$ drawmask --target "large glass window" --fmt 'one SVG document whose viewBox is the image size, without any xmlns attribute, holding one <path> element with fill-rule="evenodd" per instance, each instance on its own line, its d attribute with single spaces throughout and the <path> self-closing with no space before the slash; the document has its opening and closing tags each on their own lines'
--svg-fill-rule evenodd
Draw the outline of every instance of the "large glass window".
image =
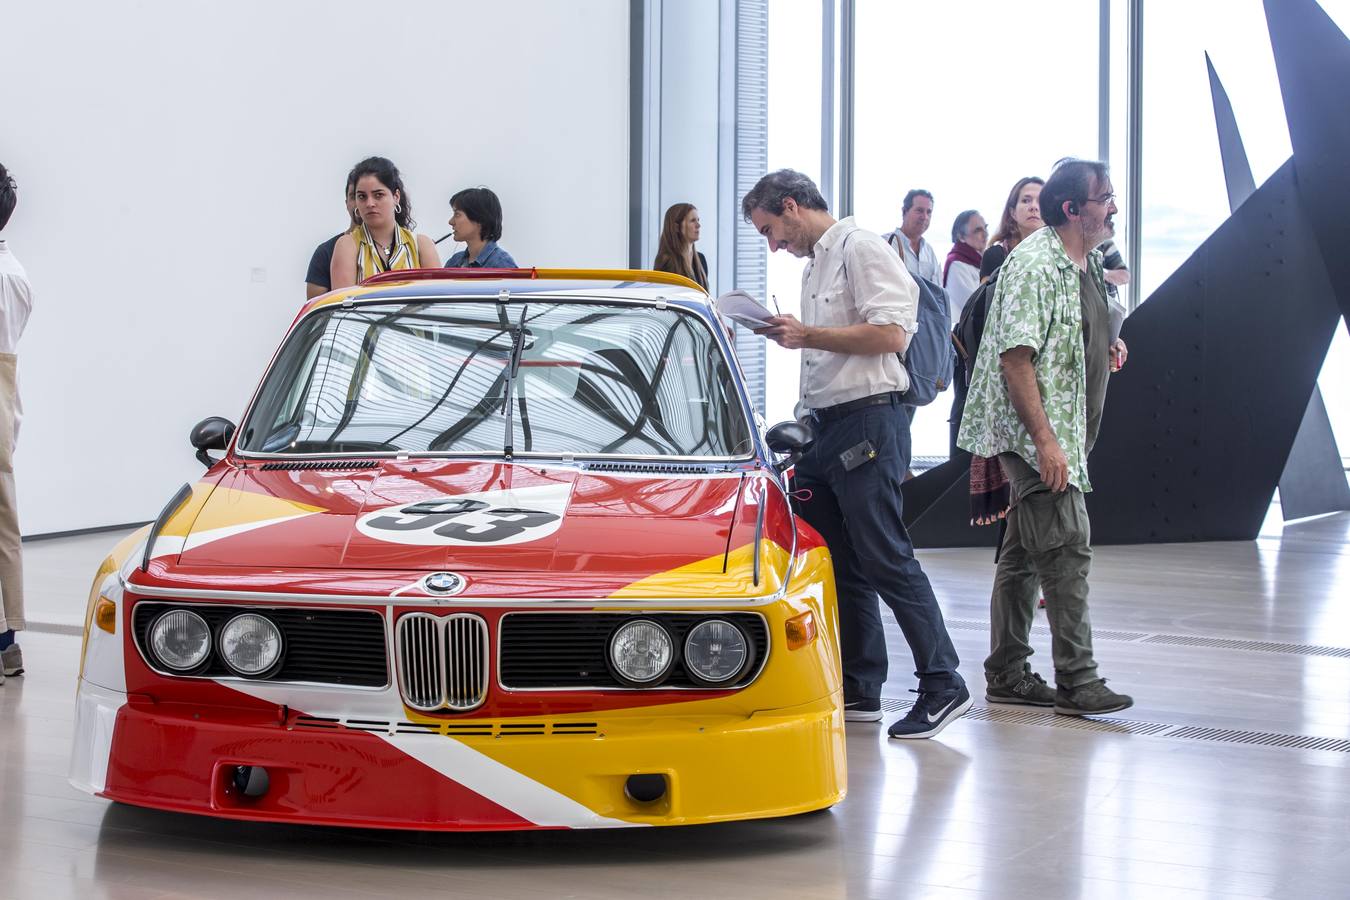
<svg viewBox="0 0 1350 900">
<path fill-rule="evenodd" d="M 773 0 L 768 7 L 769 56 L 768 123 L 768 169 L 793 168 L 822 184 L 822 161 L 823 9 L 821 0 Z M 765 419 L 771 423 L 790 419 L 799 396 L 800 353 L 767 341 Z M 781 251 L 769 254 L 766 273 L 769 306 L 776 302 L 781 312 L 800 316 L 801 273 L 806 262 Z"/>
<path fill-rule="evenodd" d="M 1098 3 L 1081 0 L 1028 0 L 1016 3 L 899 3 L 888 0 L 857 0 L 855 146 L 855 215 L 859 226 L 884 235 L 901 226 L 902 199 L 910 188 L 924 188 L 934 195 L 934 213 L 926 237 L 941 264 L 952 247 L 952 222 L 963 209 L 978 209 L 994 231 L 1010 188 L 1023 175 L 1046 176 L 1053 162 L 1065 156 L 1098 156 Z M 946 458 L 949 450 L 950 390 L 917 412 L 912 429 L 914 457 Z M 1076 77 L 1050 77 L 1044 64 L 1053 57 Z"/>
<path fill-rule="evenodd" d="M 511 417 L 511 448 L 515 453 L 722 457 L 741 456 L 753 449 L 748 428 L 725 358 L 705 321 L 675 309 L 534 301 L 510 304 L 457 302 L 362 306 L 318 313 L 299 326 L 268 375 L 239 442 L 244 451 L 282 453 L 502 453 L 507 446 L 506 411 Z"/>
<path fill-rule="evenodd" d="M 1186 3 L 1147 3 L 1144 18 L 1143 155 L 1141 181 L 1143 206 L 1137 232 L 1142 236 L 1139 281 L 1142 300 L 1163 283 L 1230 214 L 1205 57 L 1207 51 L 1232 103 L 1255 183 L 1259 186 L 1287 160 L 1292 152 L 1277 73 L 1261 0 L 1206 0 Z M 1319 381 L 1342 455 L 1350 458 L 1350 340 L 1343 325 L 1338 329 Z M 1350 26 L 1350 0 L 1320 0 L 1324 9 L 1344 29 Z"/>
</svg>

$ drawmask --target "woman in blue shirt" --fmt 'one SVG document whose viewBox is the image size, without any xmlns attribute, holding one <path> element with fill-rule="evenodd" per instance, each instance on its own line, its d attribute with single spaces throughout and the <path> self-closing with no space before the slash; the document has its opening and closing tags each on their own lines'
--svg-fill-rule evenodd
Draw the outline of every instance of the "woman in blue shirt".
<svg viewBox="0 0 1350 900">
<path fill-rule="evenodd" d="M 502 232 L 502 209 L 499 199 L 490 189 L 480 187 L 461 190 L 451 198 L 452 216 L 449 220 L 454 241 L 466 244 L 466 248 L 452 255 L 446 263 L 446 268 L 516 268 L 517 264 L 508 252 L 497 244 Z"/>
</svg>

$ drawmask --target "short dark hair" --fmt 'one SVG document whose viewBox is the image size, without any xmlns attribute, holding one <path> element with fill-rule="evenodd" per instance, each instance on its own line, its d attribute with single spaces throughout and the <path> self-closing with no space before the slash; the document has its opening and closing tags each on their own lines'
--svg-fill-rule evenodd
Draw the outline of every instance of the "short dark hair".
<svg viewBox="0 0 1350 900">
<path fill-rule="evenodd" d="M 913 205 L 915 198 L 920 196 L 927 197 L 931 203 L 936 203 L 931 192 L 925 189 L 911 189 L 906 194 L 903 201 L 902 210 L 902 215 L 908 212 Z"/>
<path fill-rule="evenodd" d="M 1056 162 L 1050 176 L 1042 187 L 1039 202 L 1042 221 L 1053 228 L 1065 224 L 1068 220 L 1063 208 L 1065 202 L 1070 201 L 1080 205 L 1089 199 L 1094 186 L 1102 184 L 1109 179 L 1109 169 L 1105 162 L 1066 157 Z"/>
<path fill-rule="evenodd" d="M 344 199 L 351 199 L 354 195 L 356 184 L 358 177 L 355 166 L 348 174 L 346 180 Z"/>
<path fill-rule="evenodd" d="M 0 164 L 0 230 L 4 229 L 9 221 L 17 202 L 16 183 L 4 166 Z"/>
<path fill-rule="evenodd" d="M 370 157 L 356 164 L 349 177 L 353 185 L 367 175 L 374 176 L 391 192 L 396 191 L 401 195 L 395 214 L 397 225 L 410 229 L 416 229 L 416 223 L 412 216 L 411 200 L 402 180 L 398 169 L 389 159 L 381 157 Z"/>
<path fill-rule="evenodd" d="M 954 221 L 952 229 L 952 239 L 953 243 L 958 243 L 965 238 L 969 222 L 974 217 L 979 215 L 977 210 L 971 209 L 960 212 Z"/>
<path fill-rule="evenodd" d="M 745 196 L 742 205 L 743 218 L 749 223 L 753 209 L 761 209 L 773 215 L 782 215 L 784 207 L 784 200 L 790 197 L 800 207 L 828 212 L 828 207 L 816 184 L 806 175 L 791 169 L 781 169 L 763 176 Z"/>
<path fill-rule="evenodd" d="M 450 205 L 480 227 L 481 237 L 486 241 L 496 241 L 501 238 L 503 213 L 500 201 L 493 191 L 485 187 L 475 187 L 462 190 L 453 195 L 450 201 Z"/>
</svg>

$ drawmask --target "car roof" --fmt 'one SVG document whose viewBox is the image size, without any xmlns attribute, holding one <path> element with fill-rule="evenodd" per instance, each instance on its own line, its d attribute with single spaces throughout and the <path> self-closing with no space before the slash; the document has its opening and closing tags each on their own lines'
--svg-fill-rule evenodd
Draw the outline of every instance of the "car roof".
<svg viewBox="0 0 1350 900">
<path fill-rule="evenodd" d="M 382 273 L 357 286 L 330 292 L 307 303 L 301 312 L 301 316 L 315 309 L 341 303 L 445 298 L 496 297 L 506 290 L 512 295 L 544 294 L 582 299 L 674 300 L 710 311 L 712 305 L 710 296 L 694 282 L 675 274 L 642 270 L 610 269 L 412 269 Z"/>
</svg>

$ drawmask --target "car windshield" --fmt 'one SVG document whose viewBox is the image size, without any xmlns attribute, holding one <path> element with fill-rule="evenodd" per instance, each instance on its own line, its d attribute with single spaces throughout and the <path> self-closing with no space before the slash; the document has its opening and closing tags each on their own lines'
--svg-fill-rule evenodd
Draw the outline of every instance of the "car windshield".
<svg viewBox="0 0 1350 900">
<path fill-rule="evenodd" d="M 750 433 L 728 364 L 705 320 L 675 308 L 534 300 L 505 303 L 447 301 L 334 307 L 309 315 L 293 332 L 267 375 L 237 444 L 240 450 L 259 453 L 423 453 L 736 457 L 752 451 Z"/>
</svg>

